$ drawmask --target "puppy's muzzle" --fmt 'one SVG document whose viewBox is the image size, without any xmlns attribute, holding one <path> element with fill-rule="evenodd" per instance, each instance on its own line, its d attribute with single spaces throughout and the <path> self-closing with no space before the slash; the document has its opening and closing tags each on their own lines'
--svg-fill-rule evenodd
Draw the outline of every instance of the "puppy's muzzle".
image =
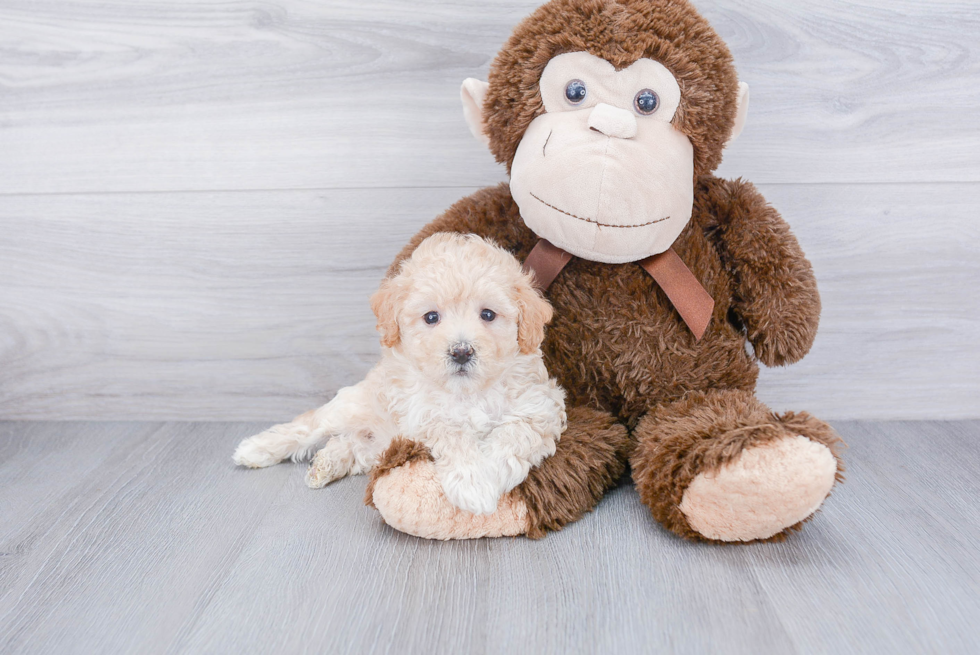
<svg viewBox="0 0 980 655">
<path fill-rule="evenodd" d="M 459 343 L 452 346 L 449 351 L 450 358 L 459 366 L 464 366 L 472 360 L 475 354 L 475 352 L 472 346 L 466 343 Z"/>
</svg>

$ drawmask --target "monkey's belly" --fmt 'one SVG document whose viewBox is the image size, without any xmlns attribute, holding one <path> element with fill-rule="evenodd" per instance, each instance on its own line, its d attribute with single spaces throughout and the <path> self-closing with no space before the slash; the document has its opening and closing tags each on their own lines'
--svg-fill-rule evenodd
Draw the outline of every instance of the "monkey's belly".
<svg viewBox="0 0 980 655">
<path fill-rule="evenodd" d="M 558 293 L 554 299 L 555 318 L 549 328 L 543 349 L 548 370 L 567 391 L 569 405 L 596 405 L 628 421 L 640 416 L 654 406 L 677 399 L 690 390 L 735 388 L 754 390 L 759 368 L 745 349 L 745 337 L 730 324 L 713 319 L 701 341 L 697 343 L 672 306 L 662 306 L 655 295 L 627 298 L 610 296 L 615 292 L 607 288 L 607 295 L 596 297 Z"/>
</svg>

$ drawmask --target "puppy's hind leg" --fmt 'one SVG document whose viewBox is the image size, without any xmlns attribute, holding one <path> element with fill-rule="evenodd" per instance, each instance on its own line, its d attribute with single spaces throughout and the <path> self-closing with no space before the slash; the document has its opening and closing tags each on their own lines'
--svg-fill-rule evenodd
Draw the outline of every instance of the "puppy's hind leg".
<svg viewBox="0 0 980 655">
<path fill-rule="evenodd" d="M 242 441 L 237 448 L 232 458 L 236 464 L 252 468 L 268 467 L 289 458 L 296 460 L 307 458 L 327 436 L 326 431 L 320 428 L 316 415 L 317 409 L 302 415 L 290 423 L 278 424 L 267 430 Z"/>
<path fill-rule="evenodd" d="M 320 450 L 316 453 L 308 469 L 305 477 L 307 485 L 312 489 L 318 489 L 353 472 L 356 465 L 355 458 L 355 444 L 346 435 L 332 439 Z"/>
<path fill-rule="evenodd" d="M 322 407 L 302 415 L 290 423 L 281 424 L 241 442 L 232 459 L 238 464 L 254 468 L 270 466 L 290 457 L 295 461 L 308 458 L 322 442 L 335 435 L 349 434 L 362 429 L 370 420 L 374 413 L 371 401 L 373 387 L 371 380 L 372 371 L 367 379 L 353 386 L 341 389 L 331 401 Z"/>
</svg>

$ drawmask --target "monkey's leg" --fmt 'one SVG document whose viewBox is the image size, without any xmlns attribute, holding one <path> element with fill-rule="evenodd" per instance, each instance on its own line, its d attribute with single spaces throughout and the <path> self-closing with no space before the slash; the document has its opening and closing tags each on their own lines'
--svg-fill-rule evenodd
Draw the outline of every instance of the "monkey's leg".
<svg viewBox="0 0 980 655">
<path fill-rule="evenodd" d="M 489 515 L 474 515 L 454 507 L 444 496 L 428 451 L 424 446 L 404 440 L 394 442 L 371 475 L 366 501 L 377 508 L 386 522 L 400 531 L 422 537 L 440 539 L 458 539 L 525 534 L 533 538 L 541 538 L 548 530 L 558 530 L 591 510 L 623 473 L 631 444 L 626 429 L 608 413 L 586 408 L 568 409 L 568 427 L 558 443 L 556 453 L 531 470 L 523 483 L 501 498 L 497 511 Z"/>
<path fill-rule="evenodd" d="M 632 475 L 643 502 L 649 506 L 655 518 L 670 530 L 686 538 L 738 542 L 782 537 L 813 515 L 830 492 L 834 482 L 842 480 L 843 466 L 838 454 L 843 443 L 830 426 L 806 413 L 775 415 L 749 392 L 737 390 L 691 393 L 683 399 L 651 411 L 636 427 L 637 446 L 631 457 Z"/>
</svg>

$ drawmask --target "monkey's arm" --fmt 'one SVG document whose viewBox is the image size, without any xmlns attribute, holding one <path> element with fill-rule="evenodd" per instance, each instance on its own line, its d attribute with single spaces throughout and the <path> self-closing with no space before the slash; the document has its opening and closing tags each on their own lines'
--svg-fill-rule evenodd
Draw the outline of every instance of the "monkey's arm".
<svg viewBox="0 0 980 655">
<path fill-rule="evenodd" d="M 729 181 L 714 178 L 705 182 L 718 222 L 713 230 L 720 253 L 735 282 L 734 310 L 742 319 L 757 357 L 767 366 L 778 366 L 798 361 L 809 351 L 817 332 L 821 305 L 813 270 L 789 227 L 752 184 L 739 180 Z"/>
<path fill-rule="evenodd" d="M 395 258 L 386 275 L 391 276 L 403 260 L 409 257 L 423 240 L 437 232 L 471 233 L 491 239 L 499 245 L 511 251 L 519 260 L 523 260 L 538 239 L 524 224 L 520 217 L 519 209 L 511 197 L 507 183 L 502 183 L 494 187 L 488 187 L 456 202 L 448 210 L 428 224 L 414 236 Z"/>
</svg>

